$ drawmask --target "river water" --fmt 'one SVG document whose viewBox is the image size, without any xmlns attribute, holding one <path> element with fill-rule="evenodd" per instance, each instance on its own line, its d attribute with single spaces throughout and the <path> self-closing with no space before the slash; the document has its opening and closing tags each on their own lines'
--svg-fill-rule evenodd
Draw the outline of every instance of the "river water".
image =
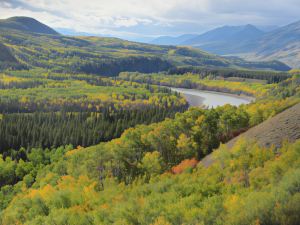
<svg viewBox="0 0 300 225">
<path fill-rule="evenodd" d="M 203 106 L 203 105 L 210 108 L 213 107 L 221 106 L 227 104 L 238 106 L 242 104 L 247 104 L 254 100 L 254 98 L 250 97 L 236 95 L 219 92 L 205 91 L 193 89 L 175 88 L 171 88 L 171 90 L 178 92 L 183 94 L 190 105 L 191 106 Z"/>
</svg>

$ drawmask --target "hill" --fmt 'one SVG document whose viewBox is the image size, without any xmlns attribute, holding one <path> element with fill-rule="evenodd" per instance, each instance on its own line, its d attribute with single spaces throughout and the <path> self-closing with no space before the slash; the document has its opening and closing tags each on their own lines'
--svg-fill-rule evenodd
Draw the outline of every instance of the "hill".
<svg viewBox="0 0 300 225">
<path fill-rule="evenodd" d="M 0 22 L 0 29 L 6 29 L 4 30 L 11 29 L 26 32 L 39 33 L 41 34 L 58 35 L 58 32 L 46 25 L 32 18 L 28 17 L 10 17 L 12 18 L 5 19 L 1 19 Z"/>
</svg>

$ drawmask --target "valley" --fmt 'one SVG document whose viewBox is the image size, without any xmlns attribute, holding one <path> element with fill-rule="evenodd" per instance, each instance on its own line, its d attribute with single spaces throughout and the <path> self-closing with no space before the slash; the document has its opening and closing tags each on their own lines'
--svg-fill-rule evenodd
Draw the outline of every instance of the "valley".
<svg viewBox="0 0 300 225">
<path fill-rule="evenodd" d="M 275 59 L 270 61 L 247 61 L 240 58 L 215 55 L 193 47 L 170 45 L 145 44 L 109 37 L 87 36 L 73 36 L 60 34 L 50 27 L 32 18 L 18 17 L 0 20 L 0 225 L 53 225 L 96 225 L 100 224 L 141 225 L 260 225 L 298 225 L 300 218 L 300 193 L 299 189 L 300 171 L 300 70 L 292 63 L 288 65 Z M 224 27 L 228 35 L 217 37 L 224 42 L 212 46 L 220 51 L 226 50 L 233 30 L 240 35 L 239 43 L 247 42 L 255 36 L 264 37 L 263 33 L 250 25 L 236 28 Z M 180 41 L 198 37 L 187 35 L 171 41 L 176 44 Z M 202 38 L 208 41 L 217 36 L 215 31 Z M 245 31 L 249 35 L 249 39 L 242 36 Z M 167 41 L 167 36 L 159 41 Z"/>
</svg>

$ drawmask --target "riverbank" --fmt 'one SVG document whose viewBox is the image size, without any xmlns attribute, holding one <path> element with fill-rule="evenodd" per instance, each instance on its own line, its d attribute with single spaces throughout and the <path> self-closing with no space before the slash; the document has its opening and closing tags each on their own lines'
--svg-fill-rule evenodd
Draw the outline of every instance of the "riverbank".
<svg viewBox="0 0 300 225">
<path fill-rule="evenodd" d="M 171 90 L 174 91 L 178 92 L 184 95 L 190 106 L 199 106 L 214 107 L 221 106 L 227 104 L 235 105 L 237 106 L 243 104 L 248 104 L 253 101 L 255 100 L 255 98 L 243 95 L 238 95 L 227 93 L 211 91 L 205 91 L 194 89 L 176 88 L 172 88 L 171 86 Z"/>
</svg>

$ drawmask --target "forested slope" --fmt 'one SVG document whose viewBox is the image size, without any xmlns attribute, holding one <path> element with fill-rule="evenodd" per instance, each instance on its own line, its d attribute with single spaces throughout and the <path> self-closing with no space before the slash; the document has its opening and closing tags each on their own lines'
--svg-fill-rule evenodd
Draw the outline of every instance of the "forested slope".
<svg viewBox="0 0 300 225">
<path fill-rule="evenodd" d="M 119 137 L 124 130 L 137 124 L 147 124 L 160 121 L 167 117 L 174 117 L 175 113 L 184 111 L 188 106 L 186 101 L 179 95 L 165 88 L 113 79 L 83 74 L 64 74 L 50 73 L 42 70 L 26 71 L 11 71 L 5 74 L 0 74 L 0 152 L 6 156 L 11 154 L 10 149 L 18 150 L 22 147 L 29 149 L 35 147 L 48 148 L 71 144 L 75 146 L 88 146 Z"/>
<path fill-rule="evenodd" d="M 2 69 L 6 69 L 10 68 L 15 69 L 20 69 L 25 68 L 24 64 L 23 67 L 13 55 L 11 51 L 10 51 L 8 47 L 3 44 L 0 43 L 0 68 Z"/>
<path fill-rule="evenodd" d="M 49 31 L 45 33 L 41 32 L 42 28 L 35 30 L 36 26 L 31 24 L 36 20 L 26 18 L 31 21 L 28 30 L 22 24 L 23 29 L 19 29 L 19 22 L 0 21 L 0 43 L 5 44 L 10 50 L 19 63 L 28 68 L 42 68 L 50 70 L 54 72 L 85 73 L 110 76 L 115 76 L 124 71 L 139 72 L 149 73 L 154 72 L 167 71 L 179 66 L 205 66 L 210 67 L 233 68 L 269 69 L 274 70 L 286 71 L 291 68 L 278 61 L 260 62 L 250 62 L 239 59 L 226 58 L 215 55 L 209 54 L 201 50 L 188 47 L 162 46 L 131 42 L 115 38 L 93 37 L 73 37 L 60 35 Z M 4 65 L 1 69 L 9 67 Z"/>
<path fill-rule="evenodd" d="M 283 111 L 299 102 L 299 77 L 294 77 L 275 85 L 253 104 L 236 107 L 228 105 L 214 109 L 191 108 L 186 112 L 177 114 L 175 118 L 148 125 L 142 125 L 127 130 L 117 139 L 87 148 L 78 147 L 72 150 L 70 146 L 44 151 L 40 149 L 32 149 L 25 154 L 25 160 L 14 161 L 8 156 L 0 163 L 4 167 L 1 192 L 2 224 L 171 224 L 296 224 L 299 219 L 299 166 L 300 154 L 299 141 L 284 144 L 278 149 L 262 147 L 251 140 L 240 139 L 230 151 L 222 144 L 242 132 Z M 213 154 L 216 163 L 204 169 L 198 161 L 218 148 Z M 9 179 L 4 174 L 10 174 Z"/>
</svg>

